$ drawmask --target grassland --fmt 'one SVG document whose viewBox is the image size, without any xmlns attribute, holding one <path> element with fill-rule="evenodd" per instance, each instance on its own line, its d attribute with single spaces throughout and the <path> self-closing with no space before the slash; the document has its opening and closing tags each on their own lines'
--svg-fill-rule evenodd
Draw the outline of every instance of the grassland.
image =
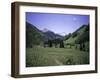
<svg viewBox="0 0 100 80">
<path fill-rule="evenodd" d="M 26 67 L 30 67 L 43 66 L 51 66 L 66 65 L 78 65 L 85 64 L 89 64 L 89 52 L 85 52 L 83 51 L 77 50 L 74 48 L 70 49 L 62 48 L 51 48 L 45 47 L 47 48 L 39 47 L 34 47 L 32 48 L 26 48 Z"/>
</svg>

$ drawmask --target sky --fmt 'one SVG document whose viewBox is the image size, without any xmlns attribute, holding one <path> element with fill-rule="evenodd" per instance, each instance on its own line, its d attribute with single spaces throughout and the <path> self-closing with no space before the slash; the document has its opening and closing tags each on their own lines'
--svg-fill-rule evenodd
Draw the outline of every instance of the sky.
<svg viewBox="0 0 100 80">
<path fill-rule="evenodd" d="M 37 27 L 38 29 L 43 31 L 48 30 L 53 31 L 55 33 L 62 35 L 66 35 L 73 32 L 83 25 L 85 24 L 89 24 L 90 23 L 89 16 L 90 15 L 80 15 L 76 14 L 78 15 L 74 14 L 60 14 L 56 13 L 58 14 L 50 13 L 38 13 L 30 12 L 26 12 L 26 21 Z"/>
</svg>

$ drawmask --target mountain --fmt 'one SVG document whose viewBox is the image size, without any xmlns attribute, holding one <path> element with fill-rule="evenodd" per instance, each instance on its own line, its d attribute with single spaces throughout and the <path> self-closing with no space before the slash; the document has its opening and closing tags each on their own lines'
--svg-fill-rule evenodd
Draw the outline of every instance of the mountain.
<svg viewBox="0 0 100 80">
<path fill-rule="evenodd" d="M 41 34 L 43 32 L 37 28 L 37 27 L 32 24 L 28 22 L 26 22 L 26 30 L 30 29 L 34 30 L 39 33 Z"/>
<path fill-rule="evenodd" d="M 58 38 L 56 39 L 60 38 L 58 39 L 63 39 L 63 36 L 59 35 L 60 34 L 55 34 L 55 33 L 49 30 L 45 30 L 45 31 L 40 30 L 35 26 L 27 22 L 26 23 L 26 46 L 28 47 L 34 45 L 32 44 L 36 45 L 39 44 L 43 41 L 52 40 Z"/>
<path fill-rule="evenodd" d="M 64 37 L 65 39 L 64 43 L 65 41 L 65 43 L 69 43 L 73 44 L 76 43 L 89 42 L 89 25 L 82 25 L 81 27 L 74 32 L 69 34 Z"/>
<path fill-rule="evenodd" d="M 45 41 L 46 40 L 50 39 L 48 40 L 59 39 L 57 38 L 62 39 L 63 39 L 63 36 L 62 36 L 58 34 L 53 33 L 55 32 L 49 31 L 45 31 L 47 32 L 43 32 L 44 36 Z"/>
<path fill-rule="evenodd" d="M 56 37 L 54 32 L 50 31 L 45 31 L 47 32 L 43 32 L 44 36 L 44 37 L 47 41 L 48 39 L 51 40 L 56 38 L 54 37 Z"/>
<path fill-rule="evenodd" d="M 41 36 L 42 32 L 33 25 L 27 22 L 26 23 L 26 47 L 32 47 L 34 45 L 40 44 L 40 43 L 42 39 L 42 34 Z"/>
<path fill-rule="evenodd" d="M 58 34 L 54 34 L 56 35 L 56 38 L 63 39 L 65 37 L 63 36 Z"/>
</svg>

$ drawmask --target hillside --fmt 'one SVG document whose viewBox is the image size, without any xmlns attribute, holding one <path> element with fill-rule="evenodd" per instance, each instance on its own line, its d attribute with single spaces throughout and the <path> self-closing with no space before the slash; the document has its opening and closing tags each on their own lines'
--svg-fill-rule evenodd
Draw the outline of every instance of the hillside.
<svg viewBox="0 0 100 80">
<path fill-rule="evenodd" d="M 26 23 L 26 47 L 31 47 L 35 45 L 40 44 L 40 43 L 42 39 L 41 33 L 43 33 L 33 25 L 27 22 Z"/>
<path fill-rule="evenodd" d="M 55 33 L 51 31 L 50 31 L 43 32 L 44 36 L 43 35 L 44 40 L 48 40 L 59 39 L 57 38 L 62 39 L 63 39 L 63 36 L 59 35 L 60 34 L 55 34 Z"/>
<path fill-rule="evenodd" d="M 89 25 L 82 25 L 81 27 L 74 32 L 69 34 L 65 36 L 65 42 L 64 40 L 65 44 L 69 43 L 73 44 L 76 43 L 85 42 L 89 41 Z"/>
<path fill-rule="evenodd" d="M 49 30 L 45 32 L 41 30 L 40 30 L 35 26 L 27 22 L 26 23 L 26 47 L 29 47 L 35 45 L 39 45 L 41 42 L 55 39 L 55 38 L 58 39 L 56 38 L 63 39 L 63 36 L 62 36 L 58 34 L 53 33 L 55 32 L 49 31 Z"/>
</svg>

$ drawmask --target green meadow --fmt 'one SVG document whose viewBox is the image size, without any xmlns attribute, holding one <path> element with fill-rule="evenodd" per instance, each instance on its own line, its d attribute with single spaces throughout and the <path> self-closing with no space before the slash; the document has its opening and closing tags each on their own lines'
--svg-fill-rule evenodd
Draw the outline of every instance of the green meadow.
<svg viewBox="0 0 100 80">
<path fill-rule="evenodd" d="M 57 48 L 51 47 L 53 48 L 45 47 L 47 48 L 36 46 L 32 48 L 26 48 L 26 67 L 30 67 L 43 66 L 56 66 L 60 65 L 58 66 L 63 65 L 76 65 L 89 64 L 89 52 L 81 51 L 74 48 L 69 49 L 71 48 Z"/>
</svg>

